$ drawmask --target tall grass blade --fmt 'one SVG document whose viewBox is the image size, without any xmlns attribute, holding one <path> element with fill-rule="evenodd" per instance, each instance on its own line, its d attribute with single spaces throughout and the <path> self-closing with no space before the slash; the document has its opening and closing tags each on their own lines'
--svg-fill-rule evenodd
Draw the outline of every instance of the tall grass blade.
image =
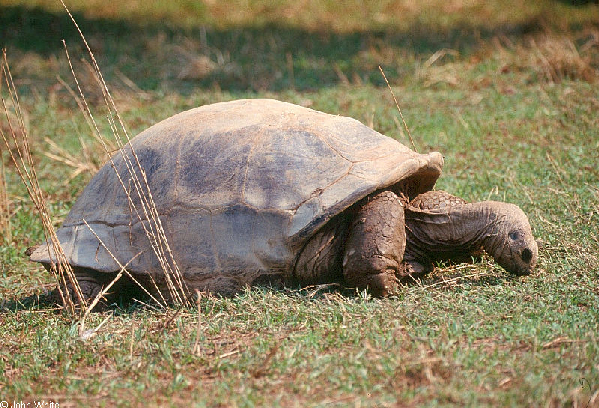
<svg viewBox="0 0 599 408">
<path fill-rule="evenodd" d="M 396 97 L 384 72 L 381 66 L 379 66 L 379 69 L 383 77 L 392 96 L 400 116 L 404 126 L 409 136 L 410 141 L 415 152 L 416 150 L 417 152 L 416 146 L 412 137 L 412 135 L 408 126 L 404 118 L 398 102 Z"/>
<path fill-rule="evenodd" d="M 0 152 L 0 244 L 4 243 L 8 243 L 12 241 L 12 237 L 10 221 L 10 202 L 8 197 L 5 176 L 4 157 Z"/>
<path fill-rule="evenodd" d="M 39 184 L 31 154 L 28 134 L 15 85 L 10 70 L 5 49 L 3 52 L 3 58 L 0 64 L 0 69 L 2 73 L 2 83 L 7 85 L 8 93 L 8 99 L 1 93 L 0 98 L 5 119 L 7 124 L 8 134 L 0 127 L 1 137 L 12 161 L 42 221 L 45 237 L 54 251 L 49 251 L 51 262 L 50 269 L 59 284 L 58 288 L 63 304 L 69 312 L 75 315 L 77 311 L 76 302 L 85 308 L 86 302 L 70 265 L 61 246 L 55 231 L 42 189 Z M 69 293 L 68 287 L 72 290 L 76 299 L 75 302 Z"/>
<path fill-rule="evenodd" d="M 108 110 L 107 119 L 117 145 L 119 149 L 117 155 L 121 155 L 129 176 L 128 180 L 124 180 L 117 170 L 113 158 L 109 160 L 111 165 L 135 215 L 140 222 L 163 271 L 163 278 L 169 291 L 170 299 L 176 304 L 188 304 L 190 292 L 183 279 L 181 273 L 168 242 L 148 181 L 145 171 L 135 150 L 130 142 L 130 136 L 108 88 L 94 55 L 83 33 L 67 7 L 61 0 L 64 8 L 77 30 L 91 60 L 91 66 L 99 88 L 102 93 L 105 105 Z M 94 137 L 100 140 L 107 154 L 111 154 L 106 139 L 102 134 L 81 88 L 66 47 L 66 43 L 63 42 L 73 78 L 75 80 L 80 98 L 80 108 L 93 129 Z M 132 185 L 133 189 L 129 189 L 127 185 Z M 165 300 L 164 295 L 159 295 Z"/>
</svg>

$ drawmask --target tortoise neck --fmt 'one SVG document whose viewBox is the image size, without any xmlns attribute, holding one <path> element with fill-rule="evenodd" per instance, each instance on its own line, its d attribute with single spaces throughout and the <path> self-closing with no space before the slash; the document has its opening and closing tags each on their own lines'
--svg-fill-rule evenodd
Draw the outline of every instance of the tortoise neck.
<svg viewBox="0 0 599 408">
<path fill-rule="evenodd" d="M 406 253 L 416 258 L 427 258 L 433 260 L 450 259 L 468 254 L 483 247 L 489 253 L 494 254 L 499 244 L 498 226 L 497 222 L 500 217 L 500 209 L 496 202 L 486 201 L 485 202 L 467 203 L 453 206 L 447 211 L 406 211 L 407 243 Z"/>
<path fill-rule="evenodd" d="M 484 230 L 484 234 L 482 234 L 480 243 L 488 254 L 495 258 L 503 251 L 505 243 L 505 221 L 507 216 L 506 211 L 506 204 L 501 202 L 491 201 L 486 201 L 478 203 L 474 203 L 479 205 L 481 219 L 484 219 L 485 225 Z"/>
</svg>

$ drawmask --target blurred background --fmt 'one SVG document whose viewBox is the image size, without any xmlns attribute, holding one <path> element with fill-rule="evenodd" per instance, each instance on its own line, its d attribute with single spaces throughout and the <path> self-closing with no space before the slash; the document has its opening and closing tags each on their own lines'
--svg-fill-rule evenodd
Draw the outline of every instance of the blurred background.
<svg viewBox="0 0 599 408">
<path fill-rule="evenodd" d="M 597 53 L 589 53 L 597 41 L 599 18 L 596 2 L 555 0 L 523 1 L 516 0 L 498 1 L 456 0 L 393 1 L 387 0 L 357 1 L 277 0 L 187 1 L 131 0 L 118 2 L 94 0 L 89 1 L 71 0 L 67 4 L 87 38 L 106 77 L 113 86 L 138 90 L 188 93 L 198 89 L 218 89 L 230 91 L 257 91 L 311 90 L 340 85 L 384 84 L 377 65 L 382 65 L 390 81 L 397 85 L 419 82 L 429 86 L 441 83 L 457 86 L 464 80 L 462 69 L 432 69 L 458 61 L 467 61 L 466 69 L 477 69 L 476 65 L 494 63 L 499 71 L 520 70 L 529 71 L 525 81 L 556 81 L 564 77 L 596 80 L 598 62 Z M 3 0 L 0 4 L 0 45 L 7 48 L 14 75 L 38 86 L 53 87 L 56 74 L 66 75 L 62 39 L 77 58 L 85 55 L 77 32 L 58 0 Z M 549 66 L 533 67 L 544 57 Z"/>
</svg>

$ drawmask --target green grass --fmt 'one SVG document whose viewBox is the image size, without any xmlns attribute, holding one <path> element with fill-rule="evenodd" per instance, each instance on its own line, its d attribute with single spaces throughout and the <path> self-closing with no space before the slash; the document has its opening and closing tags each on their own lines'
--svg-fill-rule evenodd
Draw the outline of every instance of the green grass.
<svg viewBox="0 0 599 408">
<path fill-rule="evenodd" d="M 25 261 L 24 249 L 44 239 L 41 226 L 12 165 L 5 165 L 11 210 L 11 241 L 0 246 L 0 401 L 56 401 L 62 406 L 155 406 L 159 405 L 236 406 L 599 406 L 599 87 L 599 6 L 564 1 L 510 2 L 427 1 L 416 7 L 390 1 L 350 2 L 343 11 L 332 1 L 278 2 L 252 0 L 225 2 L 130 2 L 118 8 L 108 2 L 72 2 L 72 8 L 97 57 L 132 135 L 179 111 L 207 103 L 244 97 L 272 97 L 355 118 L 409 146 L 408 137 L 398 126 L 398 113 L 377 68 L 381 64 L 392 84 L 419 151 L 441 150 L 447 164 L 437 186 L 470 200 L 494 199 L 516 203 L 528 214 L 536 237 L 542 241 L 538 268 L 531 277 L 512 278 L 490 260 L 458 267 L 446 267 L 388 299 L 370 299 L 368 295 L 333 289 L 329 291 L 253 289 L 234 299 L 203 298 L 198 312 L 195 308 L 157 312 L 134 304 L 90 316 L 85 327 L 92 328 L 109 318 L 95 336 L 82 341 L 72 319 L 49 306 L 45 292 L 53 286 L 52 278 L 40 268 Z M 72 97 L 57 79 L 57 75 L 73 86 L 60 40 L 65 39 L 92 106 L 102 117 L 102 100 L 82 59 L 85 55 L 73 27 L 57 2 L 8 0 L 0 5 L 0 45 L 6 47 L 26 116 L 39 177 L 57 226 L 92 175 L 89 171 L 68 181 L 74 169 L 45 156 L 47 136 L 83 162 L 78 134 L 83 138 L 97 164 L 104 159 Z M 433 63 L 435 52 L 450 49 Z"/>
</svg>

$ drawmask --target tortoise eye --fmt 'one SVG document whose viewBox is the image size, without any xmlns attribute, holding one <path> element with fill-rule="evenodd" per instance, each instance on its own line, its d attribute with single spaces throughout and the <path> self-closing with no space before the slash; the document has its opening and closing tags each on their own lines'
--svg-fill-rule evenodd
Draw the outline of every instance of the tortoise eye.
<svg viewBox="0 0 599 408">
<path fill-rule="evenodd" d="M 522 252 L 521 255 L 522 259 L 525 263 L 529 263 L 531 261 L 532 257 L 532 253 L 529 248 L 525 248 Z"/>
<path fill-rule="evenodd" d="M 520 236 L 519 232 L 517 231 L 513 231 L 508 234 L 508 235 L 510 239 L 514 240 L 518 240 Z"/>
</svg>

